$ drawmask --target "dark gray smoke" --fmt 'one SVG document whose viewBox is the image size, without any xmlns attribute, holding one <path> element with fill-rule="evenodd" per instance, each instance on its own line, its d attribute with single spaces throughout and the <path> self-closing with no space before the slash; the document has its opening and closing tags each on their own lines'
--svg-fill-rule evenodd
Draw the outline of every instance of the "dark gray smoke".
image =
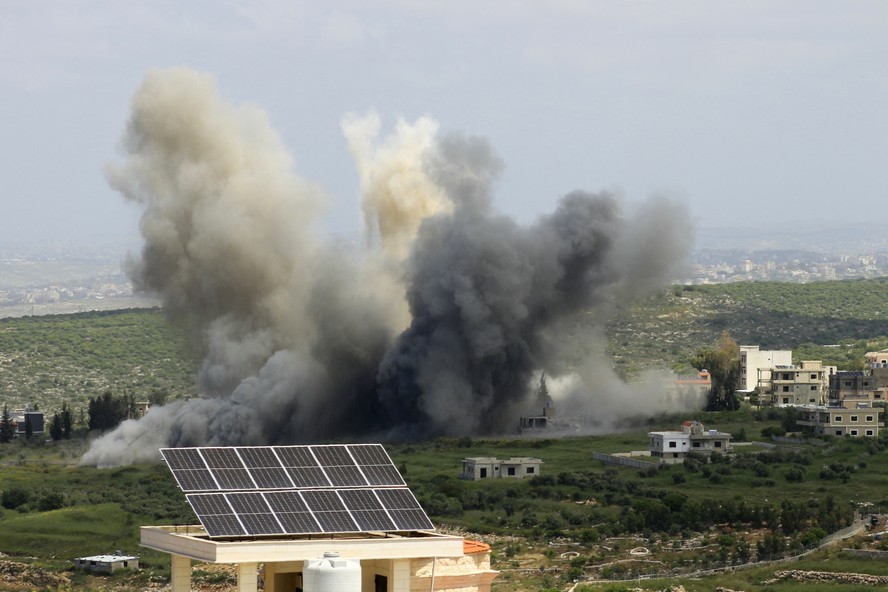
<svg viewBox="0 0 888 592">
<path fill-rule="evenodd" d="M 359 143 L 365 178 L 379 193 L 364 210 L 386 216 L 385 224 L 369 224 L 396 238 L 397 252 L 347 253 L 316 237 L 315 227 L 324 202 L 322 191 L 292 174 L 292 163 L 262 113 L 252 108 L 235 108 L 221 100 L 210 77 L 185 69 L 150 72 L 133 100 L 133 113 L 124 141 L 125 163 L 108 168 L 111 185 L 144 208 L 141 225 L 145 243 L 141 256 L 129 264 L 129 275 L 140 288 L 158 293 L 171 317 L 192 327 L 204 359 L 198 383 L 204 397 L 156 408 L 96 441 L 81 462 L 105 466 L 155 459 L 160 446 L 294 443 L 346 438 L 417 437 L 511 430 L 525 404 L 533 401 L 533 378 L 541 370 L 558 375 L 557 325 L 574 313 L 592 310 L 605 319 L 613 301 L 641 294 L 671 278 L 691 243 L 685 210 L 663 200 L 653 200 L 636 215 L 624 216 L 617 197 L 576 191 L 562 198 L 555 212 L 526 227 L 493 210 L 492 187 L 502 166 L 485 140 L 461 136 L 423 137 L 423 151 L 393 149 L 397 138 L 386 143 L 387 158 L 370 155 L 369 139 Z M 596 373 L 596 383 L 621 385 L 612 372 Z M 402 226 L 393 212 L 412 199 Z M 350 123 L 353 143 L 360 137 L 355 119 Z M 386 174 L 410 183 L 386 183 Z M 607 388 L 587 396 L 609 397 Z M 417 224 L 415 213 L 430 212 Z M 436 126 L 421 126 L 433 135 Z"/>
</svg>

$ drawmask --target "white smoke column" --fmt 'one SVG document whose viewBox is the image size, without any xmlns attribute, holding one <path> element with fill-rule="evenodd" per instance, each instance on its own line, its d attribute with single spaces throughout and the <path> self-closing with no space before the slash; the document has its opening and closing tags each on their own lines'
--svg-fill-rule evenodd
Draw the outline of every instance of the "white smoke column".
<svg viewBox="0 0 888 592">
<path fill-rule="evenodd" d="M 252 107 L 234 107 L 221 99 L 210 76 L 182 68 L 149 72 L 132 100 L 132 114 L 124 141 L 125 162 L 108 168 L 108 181 L 126 197 L 144 206 L 141 227 L 145 242 L 141 258 L 128 264 L 128 273 L 138 288 L 159 293 L 168 314 L 192 327 L 205 357 L 199 380 L 202 393 L 213 396 L 152 410 L 143 421 L 129 422 L 95 442 L 81 462 L 105 466 L 157 458 L 157 445 L 242 444 L 305 440 L 333 431 L 333 426 L 375 425 L 372 395 L 377 362 L 390 341 L 397 307 L 391 305 L 392 295 L 354 259 L 316 241 L 313 227 L 325 199 L 320 191 L 291 172 L 292 161 L 262 112 Z"/>
<path fill-rule="evenodd" d="M 438 123 L 431 118 L 423 117 L 411 124 L 399 118 L 393 134 L 379 141 L 381 122 L 377 114 L 372 112 L 362 117 L 352 113 L 343 117 L 341 127 L 356 163 L 362 191 L 362 205 L 366 230 L 371 244 L 377 236 L 385 252 L 398 261 L 403 260 L 409 252 L 421 223 L 425 219 L 436 214 L 452 211 L 452 203 L 442 190 L 427 174 L 424 161 L 435 145 Z"/>
</svg>

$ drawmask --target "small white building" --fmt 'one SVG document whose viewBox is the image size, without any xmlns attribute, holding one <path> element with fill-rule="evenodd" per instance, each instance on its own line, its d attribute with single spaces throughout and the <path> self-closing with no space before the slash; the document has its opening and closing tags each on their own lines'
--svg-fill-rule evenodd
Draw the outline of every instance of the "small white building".
<svg viewBox="0 0 888 592">
<path fill-rule="evenodd" d="M 114 573 L 118 571 L 126 569 L 135 570 L 139 569 L 139 557 L 135 556 L 123 555 L 118 552 L 112 555 L 99 555 L 76 558 L 74 562 L 76 568 L 101 573 Z"/>
<path fill-rule="evenodd" d="M 730 451 L 730 444 L 731 434 L 713 430 L 706 430 L 700 421 L 684 421 L 681 426 L 681 431 L 649 432 L 649 449 L 651 456 L 658 457 L 665 463 L 678 463 L 683 462 L 689 452 L 693 451 L 708 454 L 715 452 L 726 453 Z"/>
<path fill-rule="evenodd" d="M 690 449 L 690 435 L 683 432 L 677 431 L 666 431 L 662 432 L 649 432 L 649 449 L 652 456 L 659 457 L 664 462 L 682 462 Z"/>
<path fill-rule="evenodd" d="M 504 461 L 493 457 L 471 457 L 463 459 L 463 468 L 460 478 L 468 480 L 475 480 L 491 478 L 520 478 L 539 476 L 542 463 L 541 459 L 528 457 L 514 457 Z"/>
</svg>

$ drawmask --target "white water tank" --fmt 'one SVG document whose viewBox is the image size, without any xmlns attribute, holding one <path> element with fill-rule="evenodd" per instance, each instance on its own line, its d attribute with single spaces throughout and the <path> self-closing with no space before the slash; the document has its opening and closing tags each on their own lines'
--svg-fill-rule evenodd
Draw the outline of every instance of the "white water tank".
<svg viewBox="0 0 888 592">
<path fill-rule="evenodd" d="M 361 569 L 359 561 L 341 559 L 338 552 L 325 552 L 323 559 L 306 561 L 303 571 L 303 586 L 304 592 L 361 592 Z"/>
</svg>

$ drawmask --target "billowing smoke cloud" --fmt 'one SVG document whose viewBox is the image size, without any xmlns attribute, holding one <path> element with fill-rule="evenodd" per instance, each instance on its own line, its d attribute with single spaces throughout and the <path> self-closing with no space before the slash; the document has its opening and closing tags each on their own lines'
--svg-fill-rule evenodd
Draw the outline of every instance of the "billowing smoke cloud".
<svg viewBox="0 0 888 592">
<path fill-rule="evenodd" d="M 577 191 L 563 197 L 554 213 L 524 227 L 493 209 L 492 186 L 503 166 L 485 140 L 457 135 L 438 138 L 436 123 L 424 118 L 412 125 L 400 121 L 393 136 L 378 142 L 379 118 L 347 116 L 342 125 L 360 172 L 367 227 L 389 255 L 380 257 L 372 242 L 366 254 L 345 253 L 319 238 L 315 230 L 325 202 L 324 192 L 292 173 L 293 164 L 262 112 L 250 107 L 234 107 L 221 100 L 211 77 L 185 69 L 149 72 L 133 100 L 132 115 L 124 140 L 125 162 L 107 169 L 111 185 L 144 208 L 141 227 L 145 242 L 141 257 L 130 262 L 127 270 L 137 287 L 159 293 L 170 316 L 192 327 L 204 359 L 198 382 L 204 397 L 152 409 L 143 420 L 129 421 L 95 442 L 81 462 L 103 466 L 153 460 L 160 446 L 297 443 L 346 438 L 418 437 L 511 431 L 534 398 L 533 379 L 540 370 L 560 373 L 557 325 L 575 313 L 592 311 L 605 320 L 614 301 L 640 295 L 672 277 L 691 244 L 685 210 L 659 199 L 627 215 L 615 196 Z M 582 387 L 589 379 L 576 373 L 570 397 L 589 400 L 608 395 Z M 606 369 L 592 374 L 620 386 L 613 373 Z"/>
</svg>

